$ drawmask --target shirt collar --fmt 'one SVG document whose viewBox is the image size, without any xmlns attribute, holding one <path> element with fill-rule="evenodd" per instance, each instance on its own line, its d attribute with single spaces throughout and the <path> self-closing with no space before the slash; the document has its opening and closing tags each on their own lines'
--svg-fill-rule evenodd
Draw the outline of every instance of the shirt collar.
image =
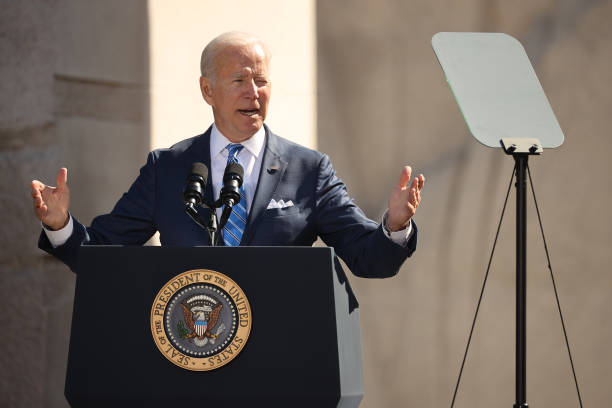
<svg viewBox="0 0 612 408">
<path fill-rule="evenodd" d="M 244 147 L 246 149 L 256 158 L 261 154 L 265 141 L 265 130 L 263 125 L 253 136 L 241 143 Z M 211 157 L 215 157 L 216 155 L 220 154 L 225 150 L 226 146 L 232 142 L 223 135 L 213 122 L 211 133 Z"/>
</svg>

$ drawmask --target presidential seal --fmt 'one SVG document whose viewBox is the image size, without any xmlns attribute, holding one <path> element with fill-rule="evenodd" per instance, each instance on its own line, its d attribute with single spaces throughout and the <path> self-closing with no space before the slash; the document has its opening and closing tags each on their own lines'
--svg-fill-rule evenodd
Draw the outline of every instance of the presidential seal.
<svg viewBox="0 0 612 408">
<path fill-rule="evenodd" d="M 249 303 L 243 291 L 232 279 L 216 271 L 201 269 L 185 271 L 167 282 L 158 293 L 154 301 L 151 312 L 151 330 L 155 343 L 162 354 L 173 363 L 182 368 L 195 371 L 206 371 L 218 368 L 228 363 L 242 351 L 250 334 L 252 317 Z"/>
</svg>

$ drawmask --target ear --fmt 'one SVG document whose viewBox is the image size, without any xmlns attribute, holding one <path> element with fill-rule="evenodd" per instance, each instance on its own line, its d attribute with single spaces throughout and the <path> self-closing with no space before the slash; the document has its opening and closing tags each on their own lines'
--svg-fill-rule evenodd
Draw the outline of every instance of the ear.
<svg viewBox="0 0 612 408">
<path fill-rule="evenodd" d="M 211 81 L 207 78 L 202 76 L 200 78 L 200 87 L 202 95 L 204 99 L 209 105 L 213 106 L 213 90 Z"/>
</svg>

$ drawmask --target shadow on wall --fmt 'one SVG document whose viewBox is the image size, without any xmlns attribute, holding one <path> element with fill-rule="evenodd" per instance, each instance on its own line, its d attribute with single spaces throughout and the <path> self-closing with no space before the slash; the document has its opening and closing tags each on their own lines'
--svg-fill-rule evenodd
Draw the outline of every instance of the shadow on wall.
<svg viewBox="0 0 612 408">
<path fill-rule="evenodd" d="M 612 391 L 605 381 L 612 362 L 607 346 L 612 340 L 612 329 L 602 324 L 612 306 L 612 280 L 605 266 L 612 262 L 610 229 L 612 196 L 607 177 L 611 172 L 612 141 L 607 134 L 612 98 L 605 85 L 611 81 L 612 2 L 608 1 L 538 1 L 515 3 L 499 1 L 425 2 L 386 0 L 378 1 L 317 1 L 318 81 L 318 147 L 328 154 L 359 205 L 375 220 L 384 212 L 388 194 L 405 163 L 428 177 L 416 221 L 419 226 L 419 248 L 396 278 L 380 281 L 351 279 L 361 306 L 365 389 L 364 407 L 411 406 L 449 406 L 497 224 L 514 162 L 500 151 L 482 147 L 470 135 L 430 45 L 433 34 L 442 31 L 506 32 L 523 42 L 566 137 L 564 145 L 529 161 L 534 181 L 583 396 L 586 405 L 605 406 L 612 398 Z M 514 196 L 512 192 L 456 406 L 487 407 L 513 403 L 514 393 Z M 549 406 L 578 405 L 533 203 L 529 197 L 528 216 L 528 337 L 527 400 L 530 405 Z"/>
</svg>

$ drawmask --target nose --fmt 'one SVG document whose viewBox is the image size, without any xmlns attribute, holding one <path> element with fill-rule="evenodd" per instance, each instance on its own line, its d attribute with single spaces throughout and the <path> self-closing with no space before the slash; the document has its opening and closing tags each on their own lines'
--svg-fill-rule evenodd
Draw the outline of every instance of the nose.
<svg viewBox="0 0 612 408">
<path fill-rule="evenodd" d="M 247 92 L 248 96 L 254 99 L 255 99 L 259 98 L 258 91 L 258 87 L 254 80 L 252 79 L 247 82 Z"/>
</svg>

